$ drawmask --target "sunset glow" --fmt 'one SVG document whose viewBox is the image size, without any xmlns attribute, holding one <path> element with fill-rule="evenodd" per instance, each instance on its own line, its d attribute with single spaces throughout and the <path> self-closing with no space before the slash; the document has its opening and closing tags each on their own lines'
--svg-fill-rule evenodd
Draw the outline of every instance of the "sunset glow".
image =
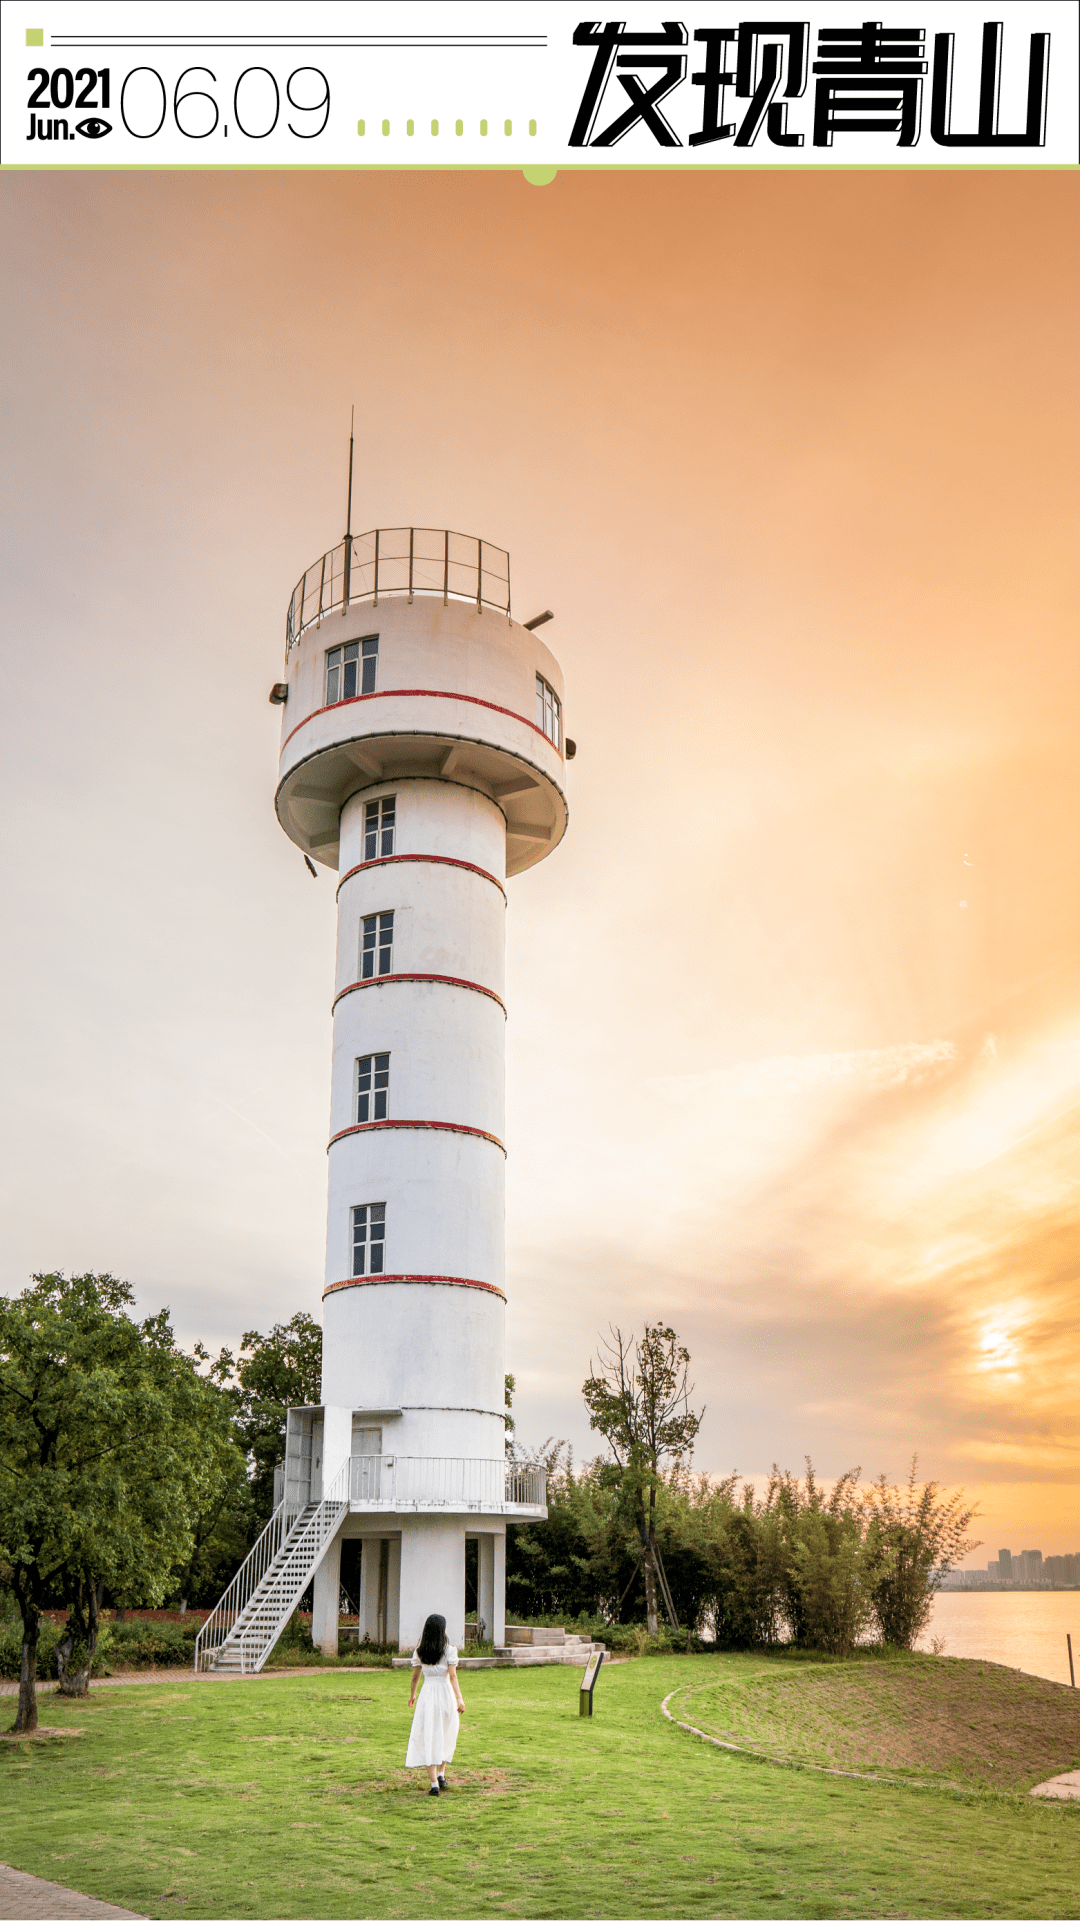
<svg viewBox="0 0 1080 1921">
<path fill-rule="evenodd" d="M 356 525 L 464 527 L 510 550 L 516 617 L 554 608 L 551 642 L 566 673 L 571 830 L 553 858 L 508 886 L 508 1350 L 523 1441 L 561 1434 L 592 1453 L 579 1387 L 607 1324 L 670 1320 L 688 1345 L 704 1417 L 696 1465 L 760 1476 L 771 1464 L 904 1477 L 909 1461 L 981 1502 L 979 1563 L 1022 1535 L 1052 1554 L 1080 1547 L 1080 900 L 1075 418 L 1078 188 L 1074 173 L 564 174 L 538 190 L 513 173 L 21 175 L 6 179 L 8 709 L 6 1291 L 42 1267 L 111 1268 L 208 1345 L 320 1304 L 334 881 L 312 881 L 272 809 L 284 611 L 300 571 L 342 535 L 349 407 L 357 416 Z"/>
</svg>

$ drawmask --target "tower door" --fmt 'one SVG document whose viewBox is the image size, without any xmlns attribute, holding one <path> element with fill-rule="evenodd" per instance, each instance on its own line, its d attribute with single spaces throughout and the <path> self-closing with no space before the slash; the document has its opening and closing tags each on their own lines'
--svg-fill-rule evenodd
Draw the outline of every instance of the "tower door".
<svg viewBox="0 0 1080 1921">
<path fill-rule="evenodd" d="M 353 1458 L 351 1498 L 352 1502 L 376 1502 L 382 1499 L 382 1428 L 363 1424 L 363 1417 L 353 1415 L 351 1453 Z"/>
<path fill-rule="evenodd" d="M 310 1502 L 321 1498 L 322 1412 L 307 1406 L 287 1409 L 286 1452 L 284 1479 L 284 1496 L 287 1510 L 294 1514 Z"/>
</svg>

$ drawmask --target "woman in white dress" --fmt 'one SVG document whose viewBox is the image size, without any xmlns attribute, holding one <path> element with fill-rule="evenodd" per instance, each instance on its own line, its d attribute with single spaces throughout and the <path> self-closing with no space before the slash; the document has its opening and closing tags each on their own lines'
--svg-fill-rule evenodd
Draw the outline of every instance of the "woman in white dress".
<svg viewBox="0 0 1080 1921">
<path fill-rule="evenodd" d="M 435 1614 L 427 1616 L 420 1641 L 412 1656 L 412 1677 L 409 1707 L 414 1713 L 405 1763 L 407 1768 L 427 1767 L 430 1783 L 429 1794 L 436 1796 L 447 1788 L 446 1768 L 454 1753 L 458 1732 L 458 1717 L 466 1711 L 457 1679 L 457 1650 L 447 1642 L 445 1617 Z M 421 1696 L 416 1707 L 418 1688 Z"/>
</svg>

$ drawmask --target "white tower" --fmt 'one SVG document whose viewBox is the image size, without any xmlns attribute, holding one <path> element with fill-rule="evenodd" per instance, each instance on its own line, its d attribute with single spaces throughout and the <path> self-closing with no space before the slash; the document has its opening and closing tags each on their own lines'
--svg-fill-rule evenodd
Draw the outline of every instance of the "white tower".
<svg viewBox="0 0 1080 1921">
<path fill-rule="evenodd" d="M 487 1637 L 503 1644 L 506 1518 L 546 1518 L 543 1474 L 506 1468 L 504 1418 L 504 882 L 550 853 L 567 829 L 561 669 L 540 637 L 510 618 L 509 555 L 483 541 L 432 529 L 389 529 L 351 538 L 309 568 L 293 594 L 287 621 L 286 677 L 271 696 L 284 704 L 276 811 L 286 833 L 310 858 L 339 871 L 321 1408 L 290 1410 L 285 1505 L 341 1499 L 340 1518 L 315 1574 L 315 1640 L 336 1653 L 341 1539 L 362 1536 L 361 1631 L 412 1648 L 430 1611 L 445 1613 L 452 1642 L 464 1640 L 466 1535 L 478 1537 L 479 1611 Z"/>
</svg>

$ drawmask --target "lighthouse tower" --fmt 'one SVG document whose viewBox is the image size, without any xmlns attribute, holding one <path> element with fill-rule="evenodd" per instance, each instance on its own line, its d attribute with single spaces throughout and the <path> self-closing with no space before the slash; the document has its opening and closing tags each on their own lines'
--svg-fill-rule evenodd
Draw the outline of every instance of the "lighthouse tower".
<svg viewBox="0 0 1080 1921">
<path fill-rule="evenodd" d="M 341 1542 L 361 1538 L 361 1633 L 411 1649 L 429 1612 L 444 1613 L 452 1642 L 464 1641 L 466 1537 L 478 1541 L 478 1613 L 485 1637 L 503 1644 L 506 1519 L 546 1518 L 543 1471 L 507 1467 L 504 1430 L 505 918 L 507 879 L 545 858 L 567 830 L 562 672 L 538 633 L 510 618 L 509 555 L 484 541 L 443 530 L 401 528 L 354 536 L 307 568 L 288 609 L 285 679 L 271 693 L 284 709 L 276 809 L 283 829 L 311 860 L 338 872 L 321 1406 L 290 1410 L 283 1494 L 285 1517 L 323 1514 L 314 1575 L 316 1642 L 337 1652 Z"/>
</svg>

